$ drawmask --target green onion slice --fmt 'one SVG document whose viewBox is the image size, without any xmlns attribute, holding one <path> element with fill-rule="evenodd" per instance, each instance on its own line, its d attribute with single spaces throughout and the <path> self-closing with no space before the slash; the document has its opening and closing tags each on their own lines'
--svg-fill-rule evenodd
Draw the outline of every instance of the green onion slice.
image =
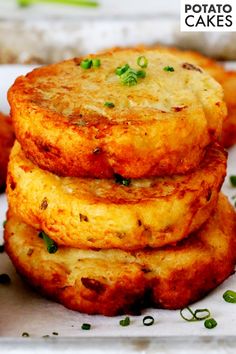
<svg viewBox="0 0 236 354">
<path fill-rule="evenodd" d="M 227 290 L 223 295 L 224 300 L 229 303 L 236 303 L 236 292 L 232 290 Z"/>
<path fill-rule="evenodd" d="M 128 316 L 124 318 L 125 319 L 120 320 L 119 324 L 121 324 L 119 325 L 125 327 L 130 325 L 130 319 Z"/>
<path fill-rule="evenodd" d="M 90 69 L 92 65 L 92 60 L 90 59 L 84 59 L 80 64 L 80 66 L 84 69 Z"/>
<path fill-rule="evenodd" d="M 115 106 L 116 105 L 112 102 L 106 102 L 105 101 L 104 106 L 110 108 L 114 108 Z"/>
<path fill-rule="evenodd" d="M 96 68 L 100 67 L 101 65 L 101 60 L 97 58 L 93 59 L 92 60 L 92 66 Z"/>
<path fill-rule="evenodd" d="M 81 327 L 81 329 L 86 330 L 90 330 L 91 329 L 91 325 L 88 323 L 83 323 Z"/>
<path fill-rule="evenodd" d="M 144 70 L 141 70 L 137 71 L 137 77 L 140 78 L 145 78 L 146 76 L 146 72 Z"/>
<path fill-rule="evenodd" d="M 43 239 L 49 253 L 52 254 L 57 252 L 58 248 L 57 244 L 43 231 L 39 232 L 38 236 Z"/>
<path fill-rule="evenodd" d="M 210 319 L 206 319 L 204 323 L 204 326 L 209 329 L 212 329 L 216 327 L 217 325 L 217 323 L 215 319 L 213 318 L 208 318 Z"/>
<path fill-rule="evenodd" d="M 210 311 L 207 309 L 198 309 L 193 312 L 193 311 L 190 307 L 186 307 L 186 308 L 180 310 L 180 314 L 181 316 L 184 320 L 189 322 L 200 321 L 204 320 L 210 317 Z M 185 313 L 187 309 L 191 315 L 191 317 L 184 315 L 184 311 Z M 202 315 L 201 316 L 197 315 L 199 314 L 202 313 Z"/>
<path fill-rule="evenodd" d="M 140 66 L 142 68 L 147 68 L 148 64 L 148 59 L 144 56 L 140 56 L 139 58 L 138 56 L 137 62 L 138 66 Z"/>
<path fill-rule="evenodd" d="M 154 318 L 151 316 L 145 316 L 143 319 L 143 325 L 148 326 L 150 326 L 154 324 Z"/>
<path fill-rule="evenodd" d="M 164 71 L 169 72 L 174 72 L 174 68 L 170 66 L 167 66 L 163 68 Z"/>
<path fill-rule="evenodd" d="M 230 175 L 230 181 L 232 186 L 235 187 L 236 187 L 236 175 L 232 175 L 231 177 Z"/>
<path fill-rule="evenodd" d="M 124 73 L 130 68 L 129 65 L 130 64 L 125 64 L 125 65 L 121 67 L 117 67 L 115 71 L 116 75 L 120 76 Z"/>
</svg>

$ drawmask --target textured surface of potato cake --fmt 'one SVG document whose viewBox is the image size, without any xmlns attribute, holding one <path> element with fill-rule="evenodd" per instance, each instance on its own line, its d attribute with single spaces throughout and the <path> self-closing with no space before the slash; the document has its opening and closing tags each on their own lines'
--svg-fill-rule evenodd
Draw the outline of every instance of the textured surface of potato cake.
<svg viewBox="0 0 236 354">
<path fill-rule="evenodd" d="M 7 189 L 8 199 L 11 210 L 19 215 L 28 224 L 44 231 L 59 244 L 82 248 L 109 248 L 136 249 L 148 246 L 157 247 L 178 241 L 201 226 L 208 218 L 216 205 L 219 191 L 223 182 L 226 171 L 226 152 L 217 144 L 207 148 L 205 157 L 198 170 L 184 175 L 161 178 L 141 179 L 123 182 L 131 183 L 127 186 L 116 183 L 115 179 L 94 179 L 59 177 L 38 167 L 26 158 L 18 142 L 16 142 L 12 151 L 9 165 Z"/>
<path fill-rule="evenodd" d="M 10 151 L 14 141 L 14 135 L 10 120 L 6 116 L 1 113 L 0 114 L 0 191 L 4 190 L 6 180 L 7 168 L 7 167 Z"/>
<path fill-rule="evenodd" d="M 201 69 L 182 60 L 175 56 L 150 49 L 127 49 L 98 54 L 101 61 L 100 67 L 87 69 L 82 68 L 80 58 L 37 69 L 25 76 L 19 77 L 9 91 L 8 96 L 11 107 L 11 112 L 17 137 L 28 157 L 42 168 L 63 176 L 110 178 L 116 173 L 126 177 L 135 178 L 182 173 L 197 167 L 204 154 L 205 147 L 221 135 L 223 120 L 226 114 L 222 88 L 212 77 Z M 125 65 L 127 62 L 131 69 L 121 76 L 116 74 L 116 69 Z M 137 59 L 141 56 L 145 56 L 148 66 L 142 69 L 138 66 Z M 137 77 L 138 70 L 144 70 L 147 77 Z M 126 85 L 132 78 L 137 84 L 133 86 Z"/>
<path fill-rule="evenodd" d="M 38 237 L 38 232 L 21 221 L 10 212 L 5 230 L 5 247 L 18 272 L 39 291 L 69 308 L 91 314 L 115 315 L 125 312 L 132 312 L 143 306 L 152 306 L 171 309 L 182 308 L 202 297 L 233 273 L 235 260 L 235 213 L 226 198 L 221 195 L 215 214 L 209 220 L 197 233 L 173 247 L 169 246 L 159 249 L 134 252 L 127 252 L 119 250 L 83 250 L 65 247 L 59 247 L 57 252 L 53 254 L 48 253 L 42 239 Z"/>
<path fill-rule="evenodd" d="M 228 71 L 219 64 L 214 60 L 204 56 L 199 53 L 193 51 L 183 50 L 171 47 L 158 46 L 157 49 L 161 52 L 175 55 L 182 59 L 190 62 L 201 67 L 205 70 L 211 75 L 222 85 L 224 92 L 224 96 L 226 104 L 228 109 L 228 113 L 226 118 L 223 123 L 222 138 L 222 142 L 225 147 L 229 147 L 236 143 L 236 100 L 235 96 L 236 88 L 236 71 Z"/>
</svg>

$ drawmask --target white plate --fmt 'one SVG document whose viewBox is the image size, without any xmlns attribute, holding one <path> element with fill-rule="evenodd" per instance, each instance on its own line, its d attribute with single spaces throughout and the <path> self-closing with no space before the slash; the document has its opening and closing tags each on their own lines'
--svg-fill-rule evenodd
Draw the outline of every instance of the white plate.
<svg viewBox="0 0 236 354">
<path fill-rule="evenodd" d="M 1 308 L 0 317 L 0 335 L 2 339 L 6 337 L 21 337 L 22 332 L 28 332 L 32 338 L 36 337 L 40 338 L 45 335 L 52 335 L 53 331 L 58 332 L 60 337 L 85 337 L 150 337 L 161 338 L 165 337 L 172 338 L 185 338 L 189 336 L 197 338 L 201 337 L 222 336 L 235 336 L 236 332 L 236 305 L 226 303 L 222 298 L 224 291 L 228 289 L 232 289 L 236 290 L 236 276 L 232 276 L 205 298 L 192 306 L 194 309 L 199 308 L 209 308 L 213 317 L 217 320 L 218 325 L 215 329 L 211 330 L 206 329 L 202 322 L 192 323 L 185 322 L 180 316 L 179 311 L 155 310 L 151 309 L 144 311 L 142 316 L 131 317 L 131 324 L 128 328 L 119 326 L 120 317 L 109 318 L 101 316 L 90 316 L 71 311 L 58 304 L 45 299 L 30 289 L 20 278 L 16 273 L 11 263 L 6 254 L 0 254 L 0 273 L 6 273 L 10 275 L 12 282 L 10 286 L 6 286 L 0 285 L 0 304 Z M 0 105 L 1 109 L 7 112 L 8 108 L 6 97 L 7 88 L 11 85 L 16 76 L 28 71 L 32 68 L 28 66 L 14 66 L 6 65 L 0 67 Z M 236 146 L 229 151 L 228 171 L 228 175 L 236 174 Z M 5 197 L 3 194 L 0 198 L 0 224 L 1 226 L 5 216 L 5 212 L 7 207 Z M 145 327 L 142 323 L 142 317 L 147 314 L 152 315 L 155 319 L 155 324 L 151 327 Z M 223 190 L 230 198 L 236 193 L 236 189 L 230 187 L 227 176 Z M 82 331 L 80 327 L 83 322 L 89 322 L 92 326 L 90 331 Z M 2 230 L 0 226 L 0 233 L 2 238 Z M 109 351 L 112 352 L 112 344 Z"/>
</svg>

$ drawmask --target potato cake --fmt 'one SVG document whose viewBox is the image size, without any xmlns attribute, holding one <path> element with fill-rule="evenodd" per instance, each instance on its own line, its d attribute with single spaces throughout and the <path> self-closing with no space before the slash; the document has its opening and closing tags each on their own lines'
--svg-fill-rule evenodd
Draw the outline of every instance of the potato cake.
<svg viewBox="0 0 236 354">
<path fill-rule="evenodd" d="M 5 248 L 17 270 L 22 276 L 40 292 L 71 309 L 91 314 L 101 314 L 110 316 L 129 312 L 134 313 L 140 308 L 153 306 L 162 308 L 173 309 L 183 308 L 191 303 L 200 299 L 234 272 L 234 266 L 236 258 L 235 249 L 236 234 L 235 223 L 235 212 L 225 197 L 220 195 L 218 205 L 215 213 L 199 231 L 175 246 L 167 246 L 161 249 L 145 250 L 134 252 L 127 252 L 120 250 L 83 250 L 60 246 L 55 254 L 48 253 L 46 246 L 36 230 L 25 224 L 10 211 L 5 228 Z"/>
<path fill-rule="evenodd" d="M 114 50 L 85 58 L 77 58 L 37 69 L 26 75 L 18 78 L 10 89 L 8 95 L 16 135 L 27 157 L 42 168 L 63 176 L 109 178 L 117 174 L 127 178 L 137 178 L 164 175 L 183 174 L 197 166 L 203 157 L 206 146 L 220 137 L 222 130 L 222 122 L 226 115 L 226 107 L 223 101 L 223 89 L 210 75 L 199 68 L 171 54 L 163 53 L 157 49 L 137 49 Z"/>
<path fill-rule="evenodd" d="M 60 177 L 39 168 L 26 158 L 18 142 L 16 142 L 11 154 L 8 172 L 7 192 L 10 209 L 31 226 L 44 231 L 59 244 L 73 247 L 86 248 L 107 248 L 136 249 L 146 247 L 158 247 L 178 241 L 197 229 L 208 219 L 217 203 L 218 194 L 226 173 L 226 154 L 223 148 L 216 144 L 208 147 L 205 157 L 196 171 L 183 175 L 177 175 L 169 177 L 159 177 L 148 179 L 123 179 L 119 176 L 113 179 L 95 179 Z"/>
<path fill-rule="evenodd" d="M 0 191 L 4 190 L 6 180 L 7 168 L 7 167 L 10 151 L 14 141 L 14 135 L 10 119 L 6 116 L 0 112 L 0 147 L 1 145 L 0 154 Z"/>
</svg>

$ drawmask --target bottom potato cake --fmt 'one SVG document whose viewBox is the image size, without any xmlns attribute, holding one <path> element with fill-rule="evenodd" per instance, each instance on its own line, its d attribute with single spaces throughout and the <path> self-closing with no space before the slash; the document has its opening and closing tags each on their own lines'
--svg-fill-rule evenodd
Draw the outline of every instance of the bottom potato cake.
<svg viewBox="0 0 236 354">
<path fill-rule="evenodd" d="M 210 216 L 217 203 L 218 195 L 226 173 L 226 155 L 223 148 L 216 144 L 208 147 L 205 157 L 197 170 L 182 176 L 131 180 L 129 185 L 125 186 L 115 182 L 115 179 L 91 179 L 60 177 L 39 168 L 26 158 L 18 142 L 16 142 L 12 151 L 8 171 L 7 193 L 10 209 L 21 217 L 23 221 L 29 225 L 45 232 L 58 244 L 78 248 L 117 248 L 125 250 L 141 249 L 148 246 L 154 248 L 174 243 L 186 237 L 192 232 L 198 229 Z"/>
<path fill-rule="evenodd" d="M 168 246 L 158 249 L 129 252 L 118 250 L 84 250 L 66 247 L 60 247 L 56 253 L 50 255 L 45 247 L 43 240 L 39 237 L 37 231 L 24 223 L 10 211 L 5 228 L 5 246 L 7 252 L 19 273 L 41 293 L 71 309 L 90 314 L 101 314 L 110 316 L 129 312 L 134 313 L 145 306 L 153 306 L 161 308 L 174 309 L 182 308 L 202 297 L 233 273 L 236 256 L 235 249 L 236 232 L 235 227 L 235 212 L 225 197 L 220 195 L 218 204 L 215 213 L 203 227 L 198 232 L 174 246 Z"/>
<path fill-rule="evenodd" d="M 1 145 L 0 154 L 0 191 L 4 190 L 6 179 L 7 171 L 7 167 L 10 151 L 14 141 L 14 135 L 10 120 L 6 116 L 1 113 L 0 114 L 0 147 Z"/>
</svg>

